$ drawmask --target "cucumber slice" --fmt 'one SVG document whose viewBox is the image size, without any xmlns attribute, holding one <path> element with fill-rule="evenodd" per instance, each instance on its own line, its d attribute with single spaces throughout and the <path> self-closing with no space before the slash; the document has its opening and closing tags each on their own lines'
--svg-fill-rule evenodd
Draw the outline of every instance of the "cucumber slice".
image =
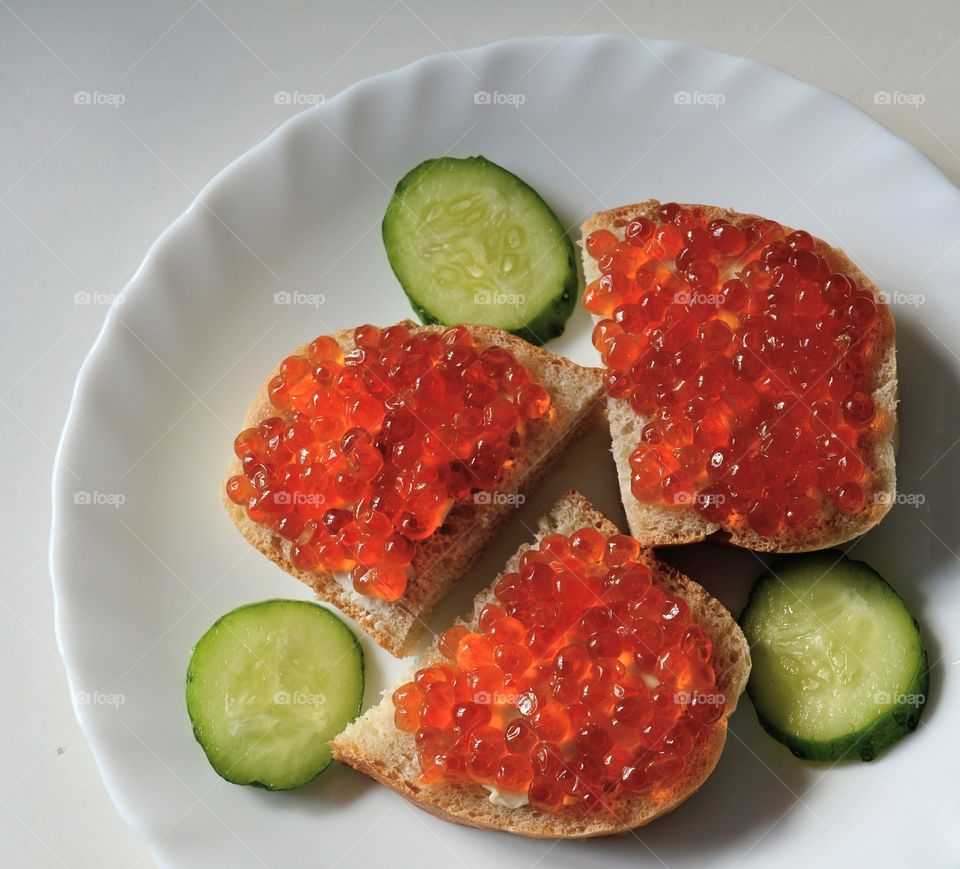
<svg viewBox="0 0 960 869">
<path fill-rule="evenodd" d="M 328 742 L 359 714 L 364 684 L 362 650 L 349 628 L 330 611 L 307 601 L 271 600 L 239 607 L 220 618 L 195 645 L 187 670 L 186 704 L 196 738 L 216 772 L 230 782 L 279 790 L 293 788 L 312 780 L 330 764 L 332 757 Z"/>
<path fill-rule="evenodd" d="M 917 727 L 929 685 L 927 656 L 920 638 L 919 626 L 898 594 L 868 565 L 828 550 L 779 560 L 756 582 L 740 621 L 750 644 L 753 664 L 747 690 L 765 729 L 802 759 L 832 761 L 857 757 L 866 762 Z"/>
<path fill-rule="evenodd" d="M 421 322 L 451 325 L 459 323 L 485 324 L 506 330 L 539 345 L 562 333 L 576 301 L 578 279 L 572 243 L 557 217 L 533 189 L 510 172 L 480 156 L 462 159 L 446 157 L 424 161 L 408 173 L 397 186 L 383 219 L 383 239 L 390 264 Z"/>
</svg>

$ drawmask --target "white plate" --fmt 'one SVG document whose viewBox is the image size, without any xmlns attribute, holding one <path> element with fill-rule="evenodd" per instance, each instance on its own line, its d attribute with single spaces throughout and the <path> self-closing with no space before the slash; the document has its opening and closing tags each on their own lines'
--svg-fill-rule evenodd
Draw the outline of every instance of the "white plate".
<svg viewBox="0 0 960 869">
<path fill-rule="evenodd" d="M 116 304 L 81 371 L 58 455 L 51 554 L 59 640 L 79 718 L 117 808 L 164 864 L 183 866 L 281 864 L 467 866 L 621 865 L 628 860 L 682 866 L 959 865 L 956 721 L 960 720 L 955 647 L 960 597 L 955 552 L 960 545 L 955 492 L 960 450 L 945 453 L 958 433 L 960 363 L 948 346 L 960 328 L 956 289 L 960 194 L 925 158 L 847 103 L 759 63 L 684 44 L 598 36 L 517 40 L 430 59 L 362 83 L 294 119 L 223 171 L 155 244 Z M 760 730 L 748 701 L 737 711 L 720 768 L 687 804 L 638 835 L 589 843 L 550 843 L 470 830 L 433 819 L 351 770 L 335 767 L 300 791 L 274 794 L 224 783 L 213 774 L 192 736 L 184 709 L 183 680 L 191 645 L 217 616 L 240 603 L 276 596 L 306 596 L 305 589 L 260 557 L 235 533 L 219 502 L 220 476 L 248 398 L 284 352 L 317 334 L 370 320 L 384 325 L 410 314 L 384 257 L 378 226 L 393 185 L 414 163 L 443 153 L 485 155 L 529 180 L 572 228 L 591 210 L 651 197 L 726 205 L 784 220 L 843 246 L 886 292 L 925 296 L 921 305 L 895 297 L 903 389 L 901 491 L 926 503 L 901 505 L 855 549 L 899 588 L 923 624 L 934 667 L 932 695 L 920 730 L 873 764 L 826 769 L 799 763 Z M 450 618 L 493 574 L 549 501 L 572 482 L 619 519 L 611 464 L 602 433 L 583 442 L 472 572 L 438 618 Z M 671 555 L 737 610 L 759 565 L 748 553 L 692 547 Z M 552 349 L 594 364 L 587 317 L 579 310 Z M 370 703 L 402 667 L 366 640 Z"/>
</svg>

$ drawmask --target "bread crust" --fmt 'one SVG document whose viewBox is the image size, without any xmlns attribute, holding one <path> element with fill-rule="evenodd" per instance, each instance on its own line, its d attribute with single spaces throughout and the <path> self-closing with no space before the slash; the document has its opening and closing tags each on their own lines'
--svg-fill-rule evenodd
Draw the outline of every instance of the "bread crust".
<svg viewBox="0 0 960 869">
<path fill-rule="evenodd" d="M 288 573 L 310 586 L 319 599 L 332 604 L 349 616 L 379 644 L 399 658 L 411 653 L 432 609 L 472 563 L 508 519 L 516 507 L 505 498 L 496 503 L 456 503 L 438 532 L 418 546 L 407 591 L 397 602 L 390 603 L 356 593 L 349 578 L 326 570 L 301 571 L 290 560 L 291 544 L 265 526 L 251 520 L 243 507 L 233 503 L 226 495 L 225 481 L 243 470 L 235 455 L 229 464 L 221 488 L 221 499 L 232 521 L 248 543 Z M 530 424 L 523 441 L 514 452 L 514 460 L 498 486 L 498 493 L 526 495 L 569 445 L 604 410 L 602 370 L 586 368 L 517 337 L 488 326 L 467 325 L 479 348 L 497 345 L 510 351 L 552 395 L 552 405 L 548 416 Z M 242 428 L 251 427 L 278 413 L 269 400 L 268 385 L 279 365 L 257 392 L 247 410 Z M 444 326 L 422 326 L 404 320 L 413 335 L 444 331 Z M 344 350 L 353 348 L 353 329 L 333 335 Z M 305 345 L 291 352 L 305 354 Z"/>
<path fill-rule="evenodd" d="M 433 785 L 428 787 L 416 785 L 418 765 L 414 735 L 397 730 L 393 723 L 393 705 L 390 692 L 385 692 L 382 700 L 331 742 L 334 756 L 394 790 L 425 811 L 449 821 L 473 827 L 500 830 L 536 838 L 588 838 L 625 832 L 640 827 L 678 806 L 700 787 L 718 763 L 726 737 L 728 721 L 746 684 L 750 669 L 750 652 L 745 637 L 730 613 L 700 586 L 671 567 L 657 562 L 651 550 L 644 550 L 643 560 L 653 568 L 655 582 L 666 592 L 686 600 L 693 620 L 711 637 L 718 686 L 726 700 L 724 717 L 709 729 L 707 741 L 697 746 L 680 782 L 659 792 L 616 802 L 610 814 L 586 815 L 568 807 L 553 816 L 528 807 L 508 808 L 491 803 L 480 786 Z M 548 533 L 568 534 L 590 525 L 607 535 L 621 532 L 612 522 L 596 510 L 579 492 L 569 491 L 540 521 L 535 542 L 521 547 L 499 575 L 517 569 L 520 555 Z M 493 598 L 492 586 L 477 596 L 472 612 L 462 622 L 474 626 L 482 607 Z M 417 662 L 417 667 L 427 666 L 440 657 L 434 650 Z"/>
<path fill-rule="evenodd" d="M 814 237 L 814 250 L 826 258 L 833 270 L 847 273 L 861 286 L 873 293 L 878 302 L 879 353 L 871 392 L 881 423 L 866 463 L 874 473 L 874 487 L 867 492 L 867 509 L 853 517 L 831 510 L 798 535 L 785 530 L 773 537 L 761 536 L 748 527 L 733 528 L 706 521 L 694 508 L 642 504 L 631 494 L 629 456 L 638 443 L 641 429 L 650 420 L 636 415 L 626 399 L 608 397 L 608 414 L 622 500 L 631 532 L 648 545 L 674 545 L 710 539 L 752 550 L 782 553 L 810 551 L 840 545 L 869 530 L 881 520 L 895 500 L 896 488 L 895 464 L 896 418 L 898 395 L 894 320 L 889 308 L 882 300 L 880 291 L 845 253 Z M 583 238 L 599 228 L 609 230 L 622 240 L 627 222 L 641 215 L 655 220 L 660 201 L 650 200 L 595 213 L 581 227 Z M 761 218 L 755 215 L 709 205 L 681 204 L 683 208 L 701 208 L 709 221 L 722 219 L 739 226 Z M 601 276 L 596 262 L 582 249 L 582 266 L 587 283 Z"/>
</svg>

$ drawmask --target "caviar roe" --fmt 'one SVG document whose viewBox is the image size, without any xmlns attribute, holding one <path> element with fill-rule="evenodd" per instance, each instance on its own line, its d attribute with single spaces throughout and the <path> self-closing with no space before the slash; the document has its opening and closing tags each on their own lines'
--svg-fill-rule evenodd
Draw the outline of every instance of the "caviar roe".
<svg viewBox="0 0 960 869">
<path fill-rule="evenodd" d="M 398 687 L 393 695 L 396 727 L 415 736 L 422 784 L 473 783 L 527 795 L 531 807 L 551 813 L 570 805 L 579 811 L 611 811 L 617 797 L 661 792 L 682 778 L 690 756 L 724 714 L 724 696 L 716 686 L 711 640 L 691 618 L 687 604 L 653 584 L 651 569 L 641 560 L 639 543 L 623 535 L 607 536 L 588 526 L 569 536 L 552 534 L 521 556 L 517 571 L 505 574 L 494 587 L 494 599 L 481 609 L 474 632 L 459 624 L 442 633 L 436 644 L 442 660 L 417 672 L 413 680 Z"/>
<path fill-rule="evenodd" d="M 453 503 L 496 486 L 512 459 L 512 451 L 527 427 L 550 413 L 551 397 L 511 353 L 497 346 L 477 347 L 468 330 L 461 326 L 415 336 L 402 323 L 383 330 L 371 325 L 357 327 L 353 347 L 345 353 L 334 338 L 322 335 L 309 345 L 305 354 L 287 357 L 268 386 L 269 398 L 277 414 L 238 434 L 234 446 L 244 472 L 226 481 L 227 497 L 245 508 L 249 519 L 270 528 L 290 543 L 290 561 L 300 570 L 350 571 L 356 591 L 392 602 L 402 596 L 417 547 L 440 527 Z"/>
<path fill-rule="evenodd" d="M 739 226 L 723 220 L 707 221 L 701 209 L 662 205 L 655 221 L 644 217 L 622 222 L 624 239 L 607 230 L 597 230 L 586 238 L 586 250 L 597 262 L 601 277 L 586 288 L 584 306 L 599 319 L 592 338 L 606 365 L 608 390 L 649 420 L 630 459 L 632 493 L 641 502 L 694 507 L 709 521 L 730 527 L 748 526 L 763 537 L 805 528 L 826 512 L 856 514 L 864 510 L 876 484 L 865 457 L 890 422 L 873 406 L 871 380 L 889 313 L 848 275 L 834 271 L 806 231 L 787 233 L 779 223 L 758 219 Z"/>
</svg>

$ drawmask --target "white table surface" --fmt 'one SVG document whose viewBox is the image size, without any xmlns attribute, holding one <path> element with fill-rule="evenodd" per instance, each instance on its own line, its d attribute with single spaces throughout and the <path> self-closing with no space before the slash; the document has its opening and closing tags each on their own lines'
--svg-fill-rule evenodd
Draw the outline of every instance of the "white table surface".
<svg viewBox="0 0 960 869">
<path fill-rule="evenodd" d="M 77 369 L 101 326 L 108 300 L 130 277 L 148 246 L 213 174 L 297 110 L 298 94 L 333 95 L 352 82 L 443 50 L 463 48 L 511 36 L 609 31 L 687 40 L 764 60 L 851 100 L 926 153 L 954 180 L 960 180 L 960 114 L 956 113 L 960 47 L 960 7 L 950 0 L 905 3 L 892 0 L 785 0 L 705 3 L 620 0 L 462 3 L 421 0 L 333 3 L 179 0 L 144 2 L 0 0 L 0 289 L 5 309 L 0 321 L 0 428 L 2 439 L 0 654 L 4 703 L 0 723 L 0 864 L 6 866 L 152 866 L 150 855 L 113 809 L 73 715 L 55 639 L 47 560 L 51 463 Z M 286 104 L 276 93 L 294 94 Z"/>
</svg>

